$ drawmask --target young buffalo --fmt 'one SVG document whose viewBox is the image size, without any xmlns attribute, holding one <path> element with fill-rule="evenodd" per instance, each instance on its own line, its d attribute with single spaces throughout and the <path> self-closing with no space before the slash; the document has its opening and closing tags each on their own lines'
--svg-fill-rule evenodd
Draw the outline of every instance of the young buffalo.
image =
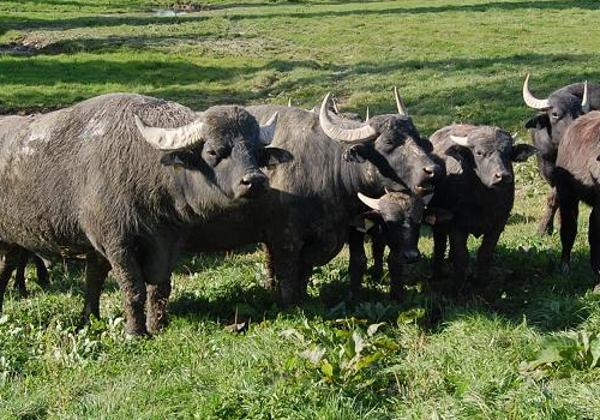
<svg viewBox="0 0 600 420">
<path fill-rule="evenodd" d="M 445 254 L 447 238 L 450 238 L 450 254 L 455 278 L 461 286 L 465 281 L 468 259 L 467 238 L 471 234 L 477 237 L 483 236 L 483 240 L 478 252 L 477 261 L 477 279 L 485 279 L 499 237 L 505 226 L 514 202 L 514 178 L 512 162 L 522 162 L 535 153 L 536 149 L 532 146 L 524 144 L 513 145 L 514 139 L 510 134 L 500 128 L 489 126 L 453 125 L 441 129 L 434 133 L 430 139 L 434 147 L 434 154 L 445 162 L 446 176 L 438 186 L 430 203 L 432 207 L 446 209 L 454 215 L 450 222 L 436 224 L 433 229 L 434 235 L 434 250 L 433 261 L 434 279 L 440 277 Z"/>
<path fill-rule="evenodd" d="M 385 245 L 389 245 L 388 267 L 390 275 L 391 294 L 393 298 L 399 298 L 401 294 L 401 286 L 402 264 L 416 262 L 420 256 L 418 248 L 419 232 L 425 206 L 423 199 L 409 192 L 388 192 L 377 200 L 358 193 L 359 199 L 372 210 L 363 215 L 349 235 L 350 262 L 349 269 L 351 276 L 351 288 L 353 297 L 360 291 L 362 278 L 366 270 L 366 258 L 364 250 L 364 239 L 366 232 L 372 237 L 374 249 L 378 249 L 377 257 L 383 260 L 383 250 Z"/>
<path fill-rule="evenodd" d="M 560 230 L 562 246 L 562 255 L 561 260 L 564 271 L 568 270 L 571 252 L 577 231 L 578 207 L 579 201 L 583 201 L 593 207 L 589 219 L 589 231 L 588 236 L 592 269 L 596 276 L 600 276 L 600 209 L 598 205 L 600 201 L 600 188 L 598 180 L 600 179 L 600 112 L 593 111 L 588 114 L 577 119 L 567 130 L 559 148 L 554 176 L 557 187 L 560 208 L 561 222 Z M 596 285 L 596 291 L 600 290 L 600 285 Z"/>
</svg>

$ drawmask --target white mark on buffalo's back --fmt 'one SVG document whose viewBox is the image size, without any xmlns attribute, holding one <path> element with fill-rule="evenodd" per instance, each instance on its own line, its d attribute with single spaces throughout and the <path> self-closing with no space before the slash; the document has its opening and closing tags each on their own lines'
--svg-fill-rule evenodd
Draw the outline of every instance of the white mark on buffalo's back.
<svg viewBox="0 0 600 420">
<path fill-rule="evenodd" d="M 104 121 L 92 118 L 86 125 L 82 133 L 82 139 L 88 139 L 96 137 L 102 137 L 106 132 L 106 124 Z"/>
</svg>

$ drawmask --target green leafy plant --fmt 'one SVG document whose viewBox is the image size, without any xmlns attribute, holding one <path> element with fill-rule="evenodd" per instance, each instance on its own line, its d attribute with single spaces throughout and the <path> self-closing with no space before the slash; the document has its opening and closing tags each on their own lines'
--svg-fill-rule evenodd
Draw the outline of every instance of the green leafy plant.
<svg viewBox="0 0 600 420">
<path fill-rule="evenodd" d="M 361 388 L 371 385 L 377 379 L 372 370 L 378 362 L 392 352 L 399 350 L 399 346 L 393 338 L 381 332 L 385 327 L 386 323 L 369 324 L 365 321 L 352 318 L 332 321 L 319 325 L 311 324 L 305 321 L 301 329 L 289 329 L 284 331 L 284 335 L 298 342 L 304 349 L 299 352 L 299 356 L 307 361 L 322 382 L 326 383 L 351 385 Z"/>
<path fill-rule="evenodd" d="M 600 360 L 600 336 L 596 333 L 590 333 L 582 331 L 573 336 L 569 336 L 549 337 L 543 341 L 541 349 L 534 360 L 527 362 L 523 362 L 520 367 L 521 373 L 539 372 L 546 373 L 550 370 L 560 370 L 563 368 L 569 368 L 578 370 L 591 369 L 599 366 Z"/>
</svg>

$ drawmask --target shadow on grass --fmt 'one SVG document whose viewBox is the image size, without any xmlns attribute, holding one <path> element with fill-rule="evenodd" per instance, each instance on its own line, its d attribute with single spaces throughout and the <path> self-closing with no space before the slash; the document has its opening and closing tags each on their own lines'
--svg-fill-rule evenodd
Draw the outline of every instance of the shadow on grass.
<svg viewBox="0 0 600 420">
<path fill-rule="evenodd" d="M 200 109 L 219 103 L 254 103 L 266 97 L 276 97 L 283 92 L 291 92 L 310 85 L 312 91 L 326 92 L 347 79 L 368 76 L 388 77 L 392 87 L 398 74 L 422 70 L 438 72 L 441 67 L 448 73 L 487 75 L 495 78 L 472 85 L 423 92 L 416 97 L 409 98 L 409 108 L 413 114 L 440 115 L 440 111 L 454 112 L 459 114 L 448 116 L 448 121 L 469 119 L 473 123 L 506 124 L 507 120 L 495 110 L 511 107 L 522 109 L 524 117 L 526 109 L 522 103 L 520 91 L 522 81 L 520 77 L 507 76 L 498 80 L 497 65 L 512 66 L 519 71 L 555 66 L 556 70 L 552 75 L 536 77 L 532 90 L 540 97 L 564 85 L 585 79 L 600 80 L 600 70 L 580 74 L 576 72 L 577 64 L 588 65 L 598 58 L 589 54 L 521 54 L 503 57 L 477 58 L 461 58 L 425 61 L 411 60 L 376 64 L 364 62 L 350 65 L 322 64 L 313 60 L 272 60 L 266 63 L 224 67 L 196 64 L 164 58 L 122 61 L 101 59 L 81 60 L 74 63 L 41 56 L 30 58 L 16 58 L 0 61 L 0 74 L 10 74 L 10 83 L 28 86 L 42 86 L 58 84 L 114 84 L 144 86 L 142 93 L 148 92 Z M 263 74 L 269 82 L 251 81 L 252 86 L 244 90 L 229 88 L 217 90 L 194 86 L 203 83 L 218 82 L 226 86 L 234 79 L 251 79 Z M 391 93 L 390 99 L 378 103 L 360 104 L 361 108 L 367 105 L 377 114 L 393 110 Z M 294 71 L 300 69 L 309 70 L 307 76 L 293 77 Z M 76 102 L 86 98 L 67 95 L 65 101 Z M 485 120 L 473 120 L 473 115 L 485 114 Z M 462 106 L 475 107 L 475 111 L 455 109 Z M 14 102 L 32 102 L 32 97 L 25 97 Z M 344 111 L 362 112 L 362 109 L 349 108 Z M 27 92 L 22 95 L 43 95 L 43 93 Z M 321 98 L 312 98 L 310 103 L 315 103 Z M 344 96 L 345 91 L 338 91 L 339 96 Z M 15 110 L 4 109 L 3 114 Z M 23 66 L 23 60 L 27 60 L 27 66 Z M 415 122 L 419 125 L 418 116 Z"/>
<path fill-rule="evenodd" d="M 337 10 L 336 8 L 316 11 L 279 11 L 271 13 L 267 11 L 262 14 L 244 14 L 228 15 L 229 19 L 261 19 L 279 17 L 298 18 L 337 17 L 352 16 L 356 15 L 363 16 L 396 14 L 401 15 L 408 15 L 438 13 L 475 12 L 487 12 L 510 11 L 525 9 L 554 10 L 582 9 L 589 10 L 600 10 L 600 4 L 592 0 L 574 2 L 564 0 L 562 1 L 528 1 L 506 2 L 488 2 L 480 4 L 453 5 L 406 7 L 398 6 L 392 7 L 365 9 L 357 7 L 351 9 Z M 332 4 L 328 2 L 310 3 L 316 5 L 323 5 Z M 340 1 L 333 4 L 345 4 L 346 2 Z"/>
</svg>

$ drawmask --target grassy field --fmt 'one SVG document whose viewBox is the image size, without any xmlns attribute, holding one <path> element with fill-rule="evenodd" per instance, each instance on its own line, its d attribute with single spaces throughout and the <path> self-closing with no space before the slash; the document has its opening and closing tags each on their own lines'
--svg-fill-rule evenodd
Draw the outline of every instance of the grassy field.
<svg viewBox="0 0 600 420">
<path fill-rule="evenodd" d="M 82 267 L 57 265 L 53 270 L 53 286 L 44 292 L 33 283 L 34 271 L 28 272 L 31 296 L 25 300 L 10 292 L 0 322 L 0 418 L 162 418 L 166 417 L 233 418 L 600 418 L 600 338 L 600 298 L 588 291 L 594 284 L 586 246 L 587 210 L 582 212 L 571 274 L 558 274 L 559 237 L 538 238 L 535 232 L 546 190 L 532 162 L 517 167 L 517 203 L 500 243 L 491 281 L 497 284 L 497 295 L 486 299 L 475 295 L 453 301 L 426 290 L 432 244 L 429 230 L 424 229 L 420 247 L 427 258 L 409 269 L 407 300 L 398 305 L 386 300 L 386 286 L 369 279 L 363 301 L 350 305 L 339 301 L 348 285 L 346 252 L 314 273 L 309 299 L 301 308 L 280 311 L 262 285 L 266 278 L 263 256 L 258 251 L 202 256 L 183 262 L 175 274 L 171 305 L 172 323 L 164 333 L 150 340 L 124 340 L 120 291 L 111 279 L 102 300 L 103 319 L 80 331 L 76 327 L 82 302 Z M 104 92 L 129 91 L 164 97 L 200 109 L 218 103 L 286 103 L 290 96 L 296 106 L 312 107 L 331 89 L 345 110 L 376 113 L 394 110 L 391 88 L 397 84 L 423 134 L 455 121 L 500 125 L 527 138 L 522 124 L 532 114 L 519 97 L 523 74 L 532 71 L 532 91 L 542 97 L 561 85 L 586 79 L 600 81 L 599 1 L 536 0 L 532 1 L 424 0 L 384 1 L 189 1 L 197 10 L 176 16 L 156 11 L 175 0 L 0 0 L 0 113 L 55 109 Z M 235 312 L 252 321 L 246 334 L 233 334 L 224 328 L 233 321 Z"/>
</svg>

